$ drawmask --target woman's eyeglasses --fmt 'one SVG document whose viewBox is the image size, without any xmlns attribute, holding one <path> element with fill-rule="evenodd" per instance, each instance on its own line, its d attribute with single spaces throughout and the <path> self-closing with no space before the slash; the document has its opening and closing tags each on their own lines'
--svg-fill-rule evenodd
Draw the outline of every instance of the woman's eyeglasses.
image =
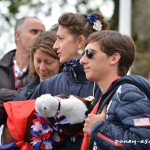
<svg viewBox="0 0 150 150">
<path fill-rule="evenodd" d="M 84 52 L 83 50 L 82 57 L 85 53 L 87 57 L 87 58 L 91 59 L 92 58 L 94 54 L 94 50 L 91 48 L 86 49 Z"/>
</svg>

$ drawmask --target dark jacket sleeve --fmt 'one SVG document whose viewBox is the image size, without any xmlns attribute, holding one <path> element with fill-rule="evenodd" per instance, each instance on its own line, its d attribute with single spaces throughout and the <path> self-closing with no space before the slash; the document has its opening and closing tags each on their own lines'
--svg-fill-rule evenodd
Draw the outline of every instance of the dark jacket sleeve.
<svg viewBox="0 0 150 150">
<path fill-rule="evenodd" d="M 28 85 L 24 87 L 17 92 L 14 98 L 14 101 L 19 101 L 26 100 L 30 99 L 36 87 Z"/>
<path fill-rule="evenodd" d="M 133 86 L 127 86 L 124 90 L 124 92 L 120 92 L 121 90 L 113 97 L 117 97 L 115 98 L 111 98 L 113 99 L 107 111 L 107 115 L 108 115 L 107 121 L 100 121 L 95 124 L 92 128 L 91 136 L 96 143 L 99 148 L 100 146 L 100 149 L 106 149 L 108 150 L 112 148 L 114 150 L 138 150 L 149 150 L 150 148 L 150 126 L 148 125 L 143 125 L 146 123 L 141 120 L 146 117 L 149 121 L 150 115 L 150 101 L 143 92 L 139 90 L 139 89 L 132 85 Z M 137 125 L 136 119 L 144 126 L 135 126 Z M 113 111 L 111 110 L 114 110 L 114 114 L 112 113 Z M 116 120 L 112 119 L 115 118 Z M 113 104 L 116 103 L 116 105 Z"/>
<path fill-rule="evenodd" d="M 35 89 L 31 97 L 31 99 L 36 99 L 36 98 L 41 96 L 42 94 L 40 93 L 42 93 L 41 89 L 42 87 L 41 82 Z M 44 94 L 45 94 L 45 93 L 44 92 Z"/>
<path fill-rule="evenodd" d="M 9 101 L 13 100 L 14 96 L 16 93 L 16 92 L 17 91 L 4 88 L 1 88 L 0 91 L 0 126 L 5 123 L 7 118 L 7 114 L 3 106 L 2 105 L 3 103 Z"/>
<path fill-rule="evenodd" d="M 14 95 L 17 93 L 15 92 L 17 91 L 4 88 L 1 88 L 0 91 L 0 100 L 4 102 L 9 101 L 14 99 Z"/>
<path fill-rule="evenodd" d="M 7 114 L 4 108 L 5 107 L 0 106 L 0 126 L 5 123 L 7 118 Z"/>
</svg>

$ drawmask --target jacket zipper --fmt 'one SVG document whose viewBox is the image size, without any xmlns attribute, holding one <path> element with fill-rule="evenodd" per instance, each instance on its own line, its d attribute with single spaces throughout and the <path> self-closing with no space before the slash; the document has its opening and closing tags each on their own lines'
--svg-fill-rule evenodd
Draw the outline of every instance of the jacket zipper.
<svg viewBox="0 0 150 150">
<path fill-rule="evenodd" d="M 75 66 L 71 67 L 71 70 L 72 70 L 74 78 L 77 79 L 77 75 L 76 75 L 76 72 L 74 71 L 74 68 L 73 68 Z M 75 65 L 76 66 L 76 65 Z"/>
<path fill-rule="evenodd" d="M 119 148 L 123 147 L 125 145 L 123 144 L 122 144 L 109 138 L 102 134 L 98 132 L 97 135 L 97 136 L 106 141 Z"/>
</svg>

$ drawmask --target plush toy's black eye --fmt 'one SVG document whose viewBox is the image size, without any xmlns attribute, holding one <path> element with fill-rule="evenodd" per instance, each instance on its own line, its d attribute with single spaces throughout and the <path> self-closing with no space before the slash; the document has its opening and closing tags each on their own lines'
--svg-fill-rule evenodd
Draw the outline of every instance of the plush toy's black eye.
<svg viewBox="0 0 150 150">
<path fill-rule="evenodd" d="M 44 107 L 44 110 L 46 110 L 46 107 Z"/>
</svg>

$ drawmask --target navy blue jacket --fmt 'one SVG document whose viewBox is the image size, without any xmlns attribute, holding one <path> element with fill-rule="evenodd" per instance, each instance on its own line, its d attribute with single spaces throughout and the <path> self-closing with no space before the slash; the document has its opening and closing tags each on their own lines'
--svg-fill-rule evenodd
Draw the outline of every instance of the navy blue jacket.
<svg viewBox="0 0 150 150">
<path fill-rule="evenodd" d="M 36 76 L 33 80 L 33 82 L 20 89 L 16 94 L 14 98 L 14 101 L 29 100 L 34 92 L 36 88 L 40 82 L 39 78 L 37 77 L 36 79 Z"/>
<path fill-rule="evenodd" d="M 48 93 L 54 96 L 62 94 L 76 95 L 81 97 L 94 96 L 97 101 L 101 94 L 101 93 L 99 88 L 97 84 L 86 79 L 85 73 L 83 69 L 83 66 L 79 64 L 68 64 L 64 66 L 63 72 L 50 78 L 43 81 L 36 89 L 31 98 L 36 98 L 42 95 L 43 94 L 48 94 Z"/>
<path fill-rule="evenodd" d="M 119 86 L 119 87 L 113 96 L 108 104 L 106 114 L 106 121 L 100 121 L 93 125 L 92 129 L 91 136 L 94 141 L 94 143 L 93 147 L 97 148 L 97 150 L 149 150 L 150 148 L 150 122 L 149 124 L 150 114 L 150 82 L 146 79 L 139 76 L 126 76 L 122 78 L 121 78 L 113 83 L 106 93 L 106 94 L 102 95 L 105 96 L 118 84 L 123 81 L 127 80 L 133 83 L 133 82 L 141 86 L 140 90 L 137 86 L 129 83 L 125 83 Z M 144 126 L 139 126 L 139 125 L 143 125 Z M 149 125 L 145 125 L 148 123 Z"/>
<path fill-rule="evenodd" d="M 98 86 L 98 85 L 93 82 L 87 80 L 84 72 L 83 67 L 79 62 L 75 64 L 75 63 L 70 62 L 70 63 L 65 64 L 63 71 L 63 72 L 48 79 L 42 82 L 37 88 L 33 94 L 31 98 L 34 99 L 42 95 L 43 94 L 50 94 L 53 96 L 59 95 L 62 94 L 69 94 L 76 95 L 81 97 L 94 96 L 97 101 L 101 94 L 101 92 Z M 71 143 L 73 142 L 66 136 L 64 137 L 67 139 L 65 143 L 62 145 L 57 145 L 61 147 L 58 147 L 53 149 L 66 150 L 80 150 L 81 145 L 83 136 L 78 136 L 75 143 Z"/>
</svg>

